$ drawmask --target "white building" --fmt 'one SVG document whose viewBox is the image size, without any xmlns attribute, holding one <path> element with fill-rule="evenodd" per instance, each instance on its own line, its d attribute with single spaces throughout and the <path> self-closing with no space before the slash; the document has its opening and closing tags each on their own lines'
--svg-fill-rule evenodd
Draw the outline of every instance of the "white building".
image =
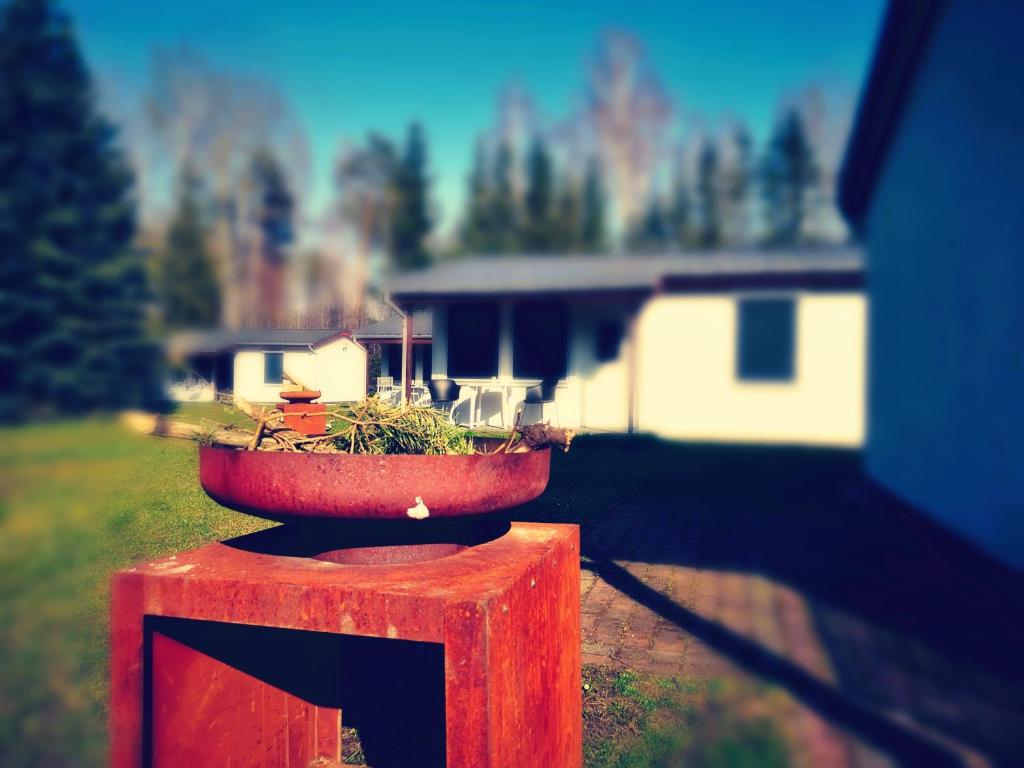
<svg viewBox="0 0 1024 768">
<path fill-rule="evenodd" d="M 862 258 L 857 249 L 831 249 L 666 256 L 477 258 L 451 262 L 397 278 L 390 287 L 393 300 L 405 307 L 429 308 L 433 313 L 430 377 L 455 379 L 464 388 L 455 415 L 461 422 L 510 424 L 529 386 L 547 379 L 558 379 L 555 403 L 544 407 L 543 419 L 582 429 L 648 433 L 691 440 L 859 446 L 864 438 L 865 322 Z M 528 418 L 541 416 L 532 406 Z"/>
<path fill-rule="evenodd" d="M 170 388 L 172 396 L 179 400 L 213 400 L 216 392 L 231 392 L 252 402 L 277 402 L 287 373 L 301 380 L 304 385 L 320 391 L 322 402 L 358 401 L 366 393 L 368 364 L 366 349 L 348 334 L 335 329 L 323 330 L 260 330 L 196 332 L 179 334 L 172 338 L 169 347 L 170 356 L 188 376 L 177 378 Z"/>
<path fill-rule="evenodd" d="M 953 0 L 927 3 L 893 3 L 886 18 L 845 161 L 841 189 L 842 210 L 865 239 L 871 274 L 870 412 L 866 456 L 867 471 L 892 491 L 1011 565 L 1024 569 L 1024 302 L 1024 255 L 1020 252 L 1024 236 L 1024 100 L 1018 95 L 1024 70 L 1024 3 L 995 0 Z"/>
</svg>

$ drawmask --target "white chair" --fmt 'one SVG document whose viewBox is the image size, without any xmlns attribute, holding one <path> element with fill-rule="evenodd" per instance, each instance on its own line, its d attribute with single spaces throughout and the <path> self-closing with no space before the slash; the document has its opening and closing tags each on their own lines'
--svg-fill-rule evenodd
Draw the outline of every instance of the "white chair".
<svg viewBox="0 0 1024 768">
<path fill-rule="evenodd" d="M 430 393 L 426 385 L 422 383 L 414 383 L 412 387 L 411 400 L 413 405 L 419 407 L 426 406 L 431 403 Z"/>
<path fill-rule="evenodd" d="M 506 391 L 510 392 L 510 386 L 505 382 L 493 378 L 490 384 L 484 383 L 474 388 L 473 401 L 473 426 L 487 425 L 487 420 L 483 418 L 482 410 L 488 399 L 488 395 L 493 395 L 497 397 L 498 408 L 495 414 L 500 417 L 502 429 L 506 427 L 506 414 L 507 400 Z"/>
<path fill-rule="evenodd" d="M 390 402 L 393 396 L 395 390 L 393 376 L 377 376 L 376 391 L 379 398 L 386 402 Z"/>
</svg>

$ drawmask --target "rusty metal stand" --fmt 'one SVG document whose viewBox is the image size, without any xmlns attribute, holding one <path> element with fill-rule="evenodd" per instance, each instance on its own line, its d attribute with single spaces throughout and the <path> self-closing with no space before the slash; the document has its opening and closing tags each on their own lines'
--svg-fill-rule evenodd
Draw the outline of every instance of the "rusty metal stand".
<svg viewBox="0 0 1024 768">
<path fill-rule="evenodd" d="M 382 638 L 386 648 L 406 645 L 438 650 L 438 688 L 443 689 L 443 732 L 438 757 L 447 766 L 578 768 L 582 763 L 581 728 L 579 580 L 579 534 L 577 526 L 515 523 L 503 536 L 440 559 L 399 565 L 343 565 L 288 552 L 282 527 L 117 571 L 112 581 L 111 764 L 117 768 L 141 766 L 308 766 L 340 761 L 342 699 L 337 693 L 346 672 L 344 637 Z M 408 733 L 416 735 L 416 724 L 409 720 Z"/>
</svg>

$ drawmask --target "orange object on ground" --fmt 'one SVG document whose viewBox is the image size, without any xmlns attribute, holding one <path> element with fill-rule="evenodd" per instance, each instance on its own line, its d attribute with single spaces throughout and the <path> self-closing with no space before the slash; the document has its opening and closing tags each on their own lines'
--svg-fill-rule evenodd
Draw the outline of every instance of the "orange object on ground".
<svg viewBox="0 0 1024 768">
<path fill-rule="evenodd" d="M 321 392 L 316 390 L 280 391 L 280 396 L 288 402 L 278 407 L 286 414 L 284 420 L 285 426 L 306 436 L 321 436 L 327 433 L 326 405 L 312 402 L 321 396 Z"/>
</svg>

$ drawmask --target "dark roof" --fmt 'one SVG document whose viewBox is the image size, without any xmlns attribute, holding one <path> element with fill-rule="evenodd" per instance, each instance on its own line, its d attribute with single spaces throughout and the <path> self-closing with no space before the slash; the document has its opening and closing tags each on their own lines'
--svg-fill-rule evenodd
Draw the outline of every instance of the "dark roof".
<svg viewBox="0 0 1024 768">
<path fill-rule="evenodd" d="M 262 329 L 189 331 L 176 334 L 169 339 L 168 346 L 172 351 L 183 354 L 212 353 L 244 346 L 294 346 L 301 347 L 316 346 L 340 335 L 348 335 L 344 331 L 336 329 Z"/>
<path fill-rule="evenodd" d="M 370 341 L 388 339 L 402 339 L 402 317 L 396 313 L 390 317 L 368 325 L 355 332 L 356 339 Z M 432 338 L 432 313 L 428 311 L 414 311 L 412 327 L 414 338 Z"/>
<path fill-rule="evenodd" d="M 543 257 L 477 257 L 443 263 L 432 268 L 398 277 L 388 286 L 395 300 L 421 300 L 432 297 L 559 294 L 578 293 L 649 293 L 668 281 L 703 280 L 714 278 L 718 281 L 761 276 L 792 277 L 821 273 L 862 275 L 863 257 L 860 249 L 849 247 L 830 247 L 750 251 L 725 251 L 700 254 L 617 256 Z"/>
<path fill-rule="evenodd" d="M 842 212 L 855 230 L 861 231 L 874 188 L 903 110 L 912 90 L 921 63 L 930 47 L 931 38 L 939 20 L 949 5 L 948 0 L 890 0 L 877 42 L 870 72 L 860 100 L 854 125 L 841 168 L 839 186 L 839 202 Z"/>
</svg>

